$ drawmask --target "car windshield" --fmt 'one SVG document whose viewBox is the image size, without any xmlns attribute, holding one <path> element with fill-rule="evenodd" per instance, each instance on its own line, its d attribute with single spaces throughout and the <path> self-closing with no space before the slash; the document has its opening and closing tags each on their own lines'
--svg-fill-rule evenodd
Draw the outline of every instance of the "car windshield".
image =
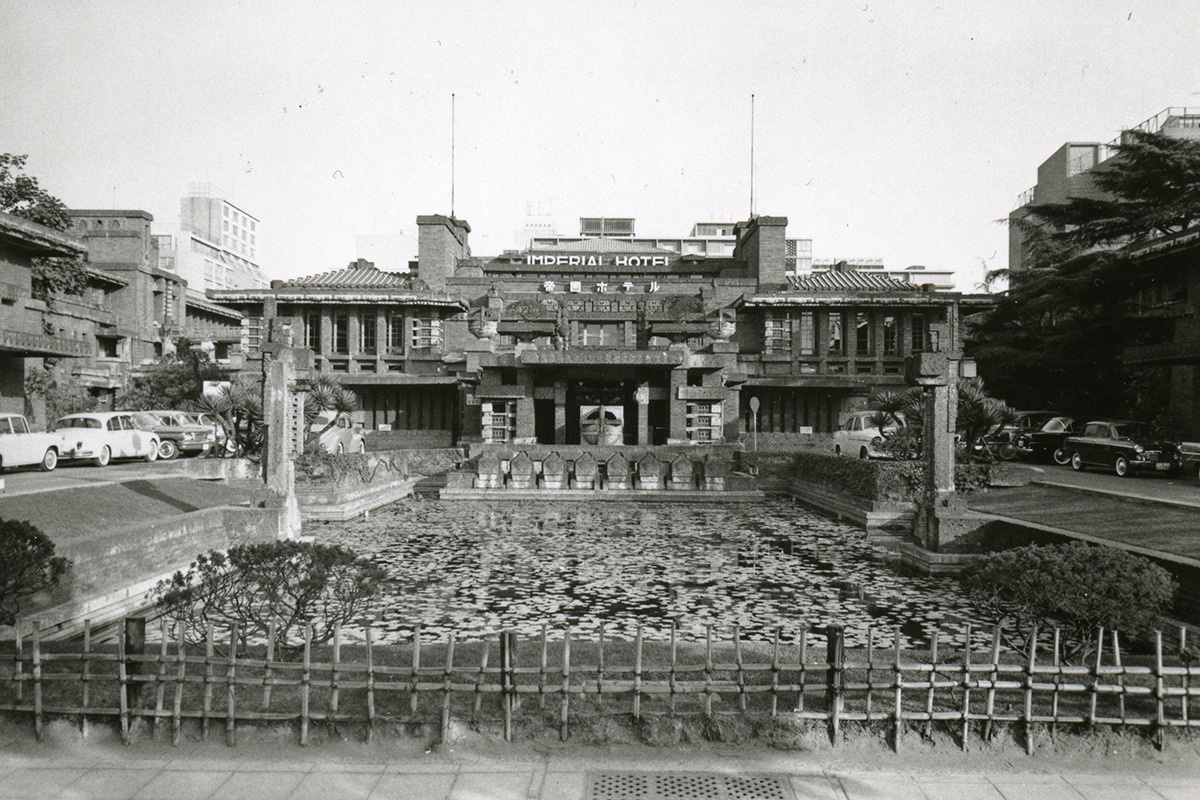
<svg viewBox="0 0 1200 800">
<path fill-rule="evenodd" d="M 1067 432 L 1072 422 L 1072 419 L 1063 417 L 1057 417 L 1051 419 L 1045 423 L 1041 430 L 1047 433 L 1060 433 Z"/>
<path fill-rule="evenodd" d="M 1147 425 L 1139 423 L 1122 423 L 1113 425 L 1114 438 L 1123 439 L 1149 438 L 1149 429 Z"/>
<path fill-rule="evenodd" d="M 99 429 L 102 427 L 101 423 L 98 419 L 92 418 L 76 417 L 74 418 L 66 418 L 58 420 L 56 424 L 56 428 L 78 428 Z"/>
</svg>

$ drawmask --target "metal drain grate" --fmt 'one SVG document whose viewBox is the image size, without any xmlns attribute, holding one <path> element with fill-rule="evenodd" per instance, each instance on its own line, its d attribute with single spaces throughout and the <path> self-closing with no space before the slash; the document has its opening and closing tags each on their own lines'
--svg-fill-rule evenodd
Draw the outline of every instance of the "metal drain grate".
<svg viewBox="0 0 1200 800">
<path fill-rule="evenodd" d="M 592 774 L 587 800 L 792 800 L 792 795 L 782 779 L 770 777 L 736 776 L 678 773 L 661 774 L 645 773 L 610 774 Z"/>
</svg>

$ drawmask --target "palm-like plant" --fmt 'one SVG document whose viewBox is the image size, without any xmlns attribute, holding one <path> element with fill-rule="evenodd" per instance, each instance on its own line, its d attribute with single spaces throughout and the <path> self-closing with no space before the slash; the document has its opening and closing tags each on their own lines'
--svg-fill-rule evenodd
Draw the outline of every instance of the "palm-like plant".
<svg viewBox="0 0 1200 800">
<path fill-rule="evenodd" d="M 214 414 L 219 419 L 227 434 L 235 442 L 234 455 L 241 457 L 255 456 L 260 452 L 263 440 L 263 425 L 264 417 L 260 387 L 254 384 L 239 381 L 222 387 L 216 394 L 203 394 L 196 403 L 198 410 Z"/>
<path fill-rule="evenodd" d="M 310 432 L 306 440 L 306 449 L 313 449 L 324 433 L 333 427 L 341 414 L 356 410 L 358 406 L 358 396 L 352 391 L 344 388 L 330 374 L 321 374 L 311 384 L 305 395 L 304 409 L 306 428 Z M 320 412 L 333 412 L 324 426 L 320 431 L 312 432 L 311 426 Z"/>
</svg>

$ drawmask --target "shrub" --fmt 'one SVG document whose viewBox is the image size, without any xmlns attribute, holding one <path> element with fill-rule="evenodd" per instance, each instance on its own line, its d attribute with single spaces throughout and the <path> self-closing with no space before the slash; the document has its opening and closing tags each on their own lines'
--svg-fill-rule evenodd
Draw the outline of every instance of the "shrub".
<svg viewBox="0 0 1200 800">
<path fill-rule="evenodd" d="M 28 522 L 0 519 L 0 624 L 13 625 L 24 600 L 40 591 L 57 585 L 68 564 L 65 558 L 54 555 L 55 544 L 38 529 Z"/>
<path fill-rule="evenodd" d="M 963 574 L 961 583 L 975 608 L 995 622 L 1010 621 L 1022 641 L 1013 644 L 1028 649 L 1034 627 L 1060 626 L 1066 632 L 1066 654 L 1069 658 L 1089 651 L 1093 632 L 1100 627 L 1133 636 L 1144 635 L 1158 625 L 1173 596 L 1177 584 L 1168 572 L 1148 559 L 1117 549 L 1076 542 L 1062 545 L 1024 547 L 987 555 Z"/>
<path fill-rule="evenodd" d="M 791 467 L 791 478 L 825 487 L 835 491 L 873 502 L 884 501 L 915 502 L 920 499 L 923 485 L 924 461 L 876 461 L 850 458 L 815 452 L 805 452 L 794 455 Z M 990 479 L 990 467 L 985 464 L 956 465 L 955 476 L 956 490 L 965 494 L 987 486 Z"/>
<path fill-rule="evenodd" d="M 380 464 L 372 466 L 370 457 L 364 454 L 331 454 L 318 449 L 306 451 L 294 459 L 296 481 L 305 482 L 330 482 L 334 483 L 353 482 L 370 483 Z"/>
<path fill-rule="evenodd" d="M 277 645 L 284 655 L 296 654 L 303 646 L 305 622 L 313 622 L 312 643 L 321 645 L 331 640 L 336 626 L 354 622 L 367 610 L 371 599 L 377 595 L 386 574 L 382 566 L 359 558 L 350 550 L 341 546 L 285 541 L 234 546 L 226 554 L 215 550 L 199 556 L 186 572 L 176 572 L 169 581 L 161 581 L 151 593 L 157 607 L 172 620 L 183 623 L 185 640 L 196 645 L 204 641 L 209 624 L 238 625 L 239 640 L 265 639 L 273 622 Z"/>
</svg>

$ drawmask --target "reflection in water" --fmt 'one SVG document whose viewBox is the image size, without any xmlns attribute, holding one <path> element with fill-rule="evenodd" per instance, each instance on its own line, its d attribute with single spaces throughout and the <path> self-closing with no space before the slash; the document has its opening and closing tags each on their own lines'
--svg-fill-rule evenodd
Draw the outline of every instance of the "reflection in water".
<svg viewBox="0 0 1200 800">
<path fill-rule="evenodd" d="M 499 503 L 413 500 L 376 511 L 369 520 L 309 526 L 318 541 L 343 543 L 385 565 L 391 577 L 374 625 L 386 641 L 407 641 L 419 623 L 426 639 L 442 639 L 453 629 L 462 640 L 479 639 L 505 629 L 538 636 L 544 622 L 553 632 L 569 628 L 583 637 L 595 636 L 602 622 L 608 637 L 632 639 L 637 625 L 644 624 L 646 638 L 665 639 L 672 619 L 687 638 L 702 637 L 708 625 L 726 634 L 736 624 L 747 638 L 768 642 L 778 628 L 785 642 L 797 636 L 805 623 L 812 629 L 835 623 L 847 625 L 849 645 L 863 642 L 868 625 L 877 628 L 876 643 L 889 647 L 893 628 L 900 626 L 903 645 L 925 645 L 935 624 L 949 635 L 961 630 L 970 618 L 969 607 L 953 579 L 898 577 L 856 528 L 826 519 L 782 500 L 756 504 L 574 504 L 514 501 Z"/>
</svg>

